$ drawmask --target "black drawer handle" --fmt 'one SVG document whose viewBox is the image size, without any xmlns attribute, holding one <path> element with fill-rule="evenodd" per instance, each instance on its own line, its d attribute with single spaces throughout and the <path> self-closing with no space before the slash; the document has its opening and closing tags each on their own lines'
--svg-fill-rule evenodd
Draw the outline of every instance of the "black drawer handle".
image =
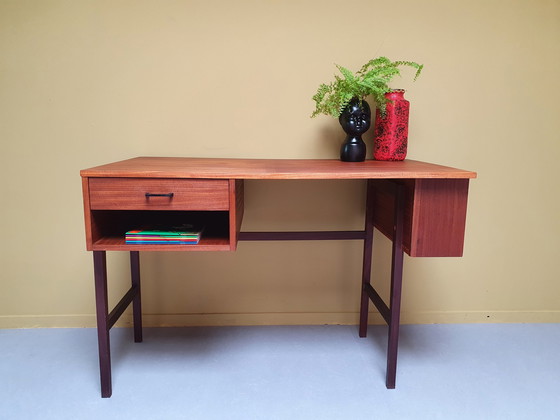
<svg viewBox="0 0 560 420">
<path fill-rule="evenodd" d="M 160 194 L 158 194 L 146 192 L 145 195 L 146 198 L 153 197 L 167 197 L 172 198 L 174 195 L 174 193 Z"/>
</svg>

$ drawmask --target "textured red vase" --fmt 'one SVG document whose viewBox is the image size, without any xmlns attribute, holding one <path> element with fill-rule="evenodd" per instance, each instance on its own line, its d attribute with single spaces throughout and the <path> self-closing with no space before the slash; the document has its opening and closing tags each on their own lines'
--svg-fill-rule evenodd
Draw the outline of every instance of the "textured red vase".
<svg viewBox="0 0 560 420">
<path fill-rule="evenodd" d="M 405 159 L 407 152 L 408 128 L 409 110 L 410 104 L 404 97 L 404 90 L 397 89 L 385 94 L 386 98 L 391 101 L 387 103 L 385 116 L 377 108 L 376 117 L 374 128 L 375 135 L 374 144 L 374 159 L 386 161 L 400 161 Z"/>
</svg>

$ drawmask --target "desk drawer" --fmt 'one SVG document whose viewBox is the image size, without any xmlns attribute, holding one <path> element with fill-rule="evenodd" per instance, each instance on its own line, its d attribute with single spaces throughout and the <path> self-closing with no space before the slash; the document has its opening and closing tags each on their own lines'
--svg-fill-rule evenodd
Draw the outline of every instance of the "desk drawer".
<svg viewBox="0 0 560 420">
<path fill-rule="evenodd" d="M 90 209 L 95 210 L 229 210 L 229 184 L 227 180 L 148 178 L 89 178 Z"/>
</svg>

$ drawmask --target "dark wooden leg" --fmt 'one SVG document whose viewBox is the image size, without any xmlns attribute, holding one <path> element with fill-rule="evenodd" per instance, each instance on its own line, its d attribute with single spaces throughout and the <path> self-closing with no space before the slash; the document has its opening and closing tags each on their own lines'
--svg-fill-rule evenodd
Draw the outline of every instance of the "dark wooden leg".
<svg viewBox="0 0 560 420">
<path fill-rule="evenodd" d="M 110 339 L 110 328 L 109 324 L 107 282 L 106 251 L 93 251 L 94 265 L 95 293 L 96 304 L 97 324 L 99 355 L 100 370 L 101 390 L 102 397 L 106 398 L 110 397 L 112 393 L 111 376 Z"/>
<path fill-rule="evenodd" d="M 141 307 L 140 276 L 139 253 L 138 251 L 131 251 L 130 254 L 131 274 L 132 288 L 137 290 L 132 302 L 133 312 L 133 318 L 134 340 L 136 342 L 142 342 L 143 338 L 142 333 L 142 312 Z"/>
<path fill-rule="evenodd" d="M 389 307 L 384 301 L 371 284 L 370 280 L 373 240 L 375 194 L 373 181 L 368 181 L 368 193 L 366 209 L 366 229 L 364 243 L 364 253 L 359 335 L 364 338 L 367 333 L 367 322 L 369 299 L 374 304 L 388 325 L 388 337 L 386 383 L 387 388 L 394 389 L 396 384 L 396 374 L 399 330 L 400 324 L 400 313 L 404 256 L 403 247 L 404 214 L 405 196 L 405 187 L 400 184 L 394 184 L 394 217 L 392 241 L 391 286 Z"/>
<path fill-rule="evenodd" d="M 386 386 L 390 389 L 394 389 L 396 385 L 396 375 L 398 344 L 400 320 L 401 294 L 402 288 L 403 260 L 403 245 L 404 203 L 404 186 L 398 185 L 395 198 L 395 221 L 392 251 L 391 281 L 390 302 L 389 311 L 390 309 L 389 324 L 387 359 Z"/>
<path fill-rule="evenodd" d="M 368 286 L 370 285 L 371 277 L 372 247 L 373 249 L 374 219 L 374 200 L 373 181 L 368 179 L 367 188 L 366 210 L 365 219 L 365 232 L 363 256 L 362 281 L 361 301 L 360 312 L 359 337 L 367 337 L 368 312 L 369 306 L 369 297 L 367 291 Z"/>
</svg>

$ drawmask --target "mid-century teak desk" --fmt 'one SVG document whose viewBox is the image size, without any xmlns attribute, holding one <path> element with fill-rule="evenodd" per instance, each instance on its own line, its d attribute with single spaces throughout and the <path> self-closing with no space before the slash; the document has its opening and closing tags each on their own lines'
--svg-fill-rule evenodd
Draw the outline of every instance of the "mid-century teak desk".
<svg viewBox="0 0 560 420">
<path fill-rule="evenodd" d="M 423 162 L 408 160 L 397 162 L 368 161 L 357 163 L 342 162 L 338 160 L 242 159 L 140 157 L 82 170 L 83 192 L 87 249 L 93 251 L 97 322 L 102 397 L 110 397 L 112 392 L 109 330 L 132 302 L 134 341 L 142 342 L 139 251 L 234 251 L 239 240 L 362 240 L 364 244 L 359 335 L 365 338 L 367 331 L 368 304 L 370 299 L 389 326 L 388 336 L 386 388 L 395 388 L 403 260 L 404 251 L 412 257 L 427 257 L 462 256 L 469 180 L 476 177 L 476 173 Z M 368 180 L 364 230 L 358 231 L 266 232 L 241 232 L 244 207 L 244 183 L 245 179 L 264 180 L 304 180 L 355 179 Z M 125 231 L 162 221 L 173 223 L 199 223 L 205 226 L 204 234 L 198 245 L 130 245 L 125 243 Z M 392 241 L 392 259 L 390 301 L 386 304 L 370 283 L 371 265 L 374 227 Z M 106 251 L 130 251 L 132 286 L 112 311 L 108 309 Z"/>
</svg>

